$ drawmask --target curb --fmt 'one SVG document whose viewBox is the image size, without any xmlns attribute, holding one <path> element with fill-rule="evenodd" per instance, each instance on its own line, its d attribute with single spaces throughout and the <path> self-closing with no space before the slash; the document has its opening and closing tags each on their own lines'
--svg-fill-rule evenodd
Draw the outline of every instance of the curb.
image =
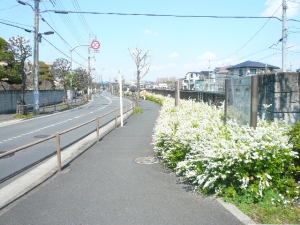
<svg viewBox="0 0 300 225">
<path fill-rule="evenodd" d="M 0 211 L 1 211 L 8 206 L 24 195 L 58 172 L 57 165 L 57 156 L 55 155 L 34 169 L 2 188 L 0 192 Z M 62 168 L 70 162 L 85 151 L 92 145 L 96 142 L 97 137 L 96 133 L 92 133 L 70 147 L 61 152 L 61 160 Z M 101 129 L 100 139 L 107 135 L 111 131 L 115 129 L 115 119 L 102 128 Z M 128 111 L 128 116 L 133 115 L 133 110 Z M 120 124 L 121 120 L 119 117 L 117 120 L 117 124 Z"/>
</svg>

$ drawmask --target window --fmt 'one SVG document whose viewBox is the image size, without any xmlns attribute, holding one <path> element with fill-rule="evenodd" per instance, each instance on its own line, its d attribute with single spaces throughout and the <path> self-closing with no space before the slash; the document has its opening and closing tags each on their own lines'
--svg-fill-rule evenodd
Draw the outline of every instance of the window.
<svg viewBox="0 0 300 225">
<path fill-rule="evenodd" d="M 190 78 L 193 78 L 193 73 L 191 73 Z"/>
<path fill-rule="evenodd" d="M 243 74 L 242 69 L 239 69 L 239 75 L 241 76 Z"/>
<path fill-rule="evenodd" d="M 250 74 L 256 74 L 256 69 L 250 69 Z"/>
</svg>

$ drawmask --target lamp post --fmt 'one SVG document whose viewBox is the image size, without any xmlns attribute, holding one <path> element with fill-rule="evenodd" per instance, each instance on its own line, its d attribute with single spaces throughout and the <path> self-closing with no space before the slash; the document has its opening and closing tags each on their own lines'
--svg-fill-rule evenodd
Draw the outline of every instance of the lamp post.
<svg viewBox="0 0 300 225">
<path fill-rule="evenodd" d="M 86 44 L 84 45 L 78 45 L 71 49 L 70 52 L 71 58 L 70 56 L 71 61 L 70 65 L 71 69 L 70 82 L 70 90 L 71 88 L 70 93 L 71 101 L 73 101 L 72 85 L 72 55 L 73 49 L 74 51 L 77 47 L 84 46 L 91 46 Z"/>
<path fill-rule="evenodd" d="M 34 17 L 34 25 L 35 29 L 34 34 L 34 52 L 33 56 L 34 60 L 34 76 L 33 81 L 34 85 L 33 85 L 34 105 L 34 113 L 38 115 L 39 107 L 39 86 L 38 88 L 39 82 L 39 76 L 38 78 L 39 72 L 39 67 L 38 63 L 39 57 L 39 44 L 37 43 L 41 42 L 42 35 L 39 31 L 39 0 L 34 0 L 35 4 L 34 8 L 28 3 L 18 0 L 17 2 L 23 5 L 27 5 L 31 7 L 34 12 L 35 16 Z M 54 32 L 53 31 L 49 31 L 47 32 L 42 33 L 46 35 L 54 34 Z"/>
</svg>

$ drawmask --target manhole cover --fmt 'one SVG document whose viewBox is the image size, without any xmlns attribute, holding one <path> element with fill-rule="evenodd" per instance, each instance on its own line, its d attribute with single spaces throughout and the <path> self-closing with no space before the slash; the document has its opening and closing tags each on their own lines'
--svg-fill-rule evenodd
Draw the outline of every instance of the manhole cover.
<svg viewBox="0 0 300 225">
<path fill-rule="evenodd" d="M 153 164 L 158 163 L 158 159 L 155 157 L 150 156 L 148 157 L 140 157 L 135 159 L 134 162 L 138 163 L 139 164 Z"/>
<path fill-rule="evenodd" d="M 10 157 L 14 155 L 16 153 L 12 153 L 10 154 L 0 158 L 1 159 Z M 0 151 L 0 155 L 1 154 L 5 153 L 5 151 Z"/>
<path fill-rule="evenodd" d="M 33 137 L 36 138 L 40 138 L 41 139 L 46 138 L 52 135 L 37 135 Z"/>
</svg>

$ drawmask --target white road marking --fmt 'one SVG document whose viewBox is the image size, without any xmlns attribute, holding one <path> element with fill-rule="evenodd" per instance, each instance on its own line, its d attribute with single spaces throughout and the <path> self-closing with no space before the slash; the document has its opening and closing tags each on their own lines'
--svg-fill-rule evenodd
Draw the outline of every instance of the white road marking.
<svg viewBox="0 0 300 225">
<path fill-rule="evenodd" d="M 35 133 L 47 128 L 53 127 L 57 125 L 65 123 L 69 121 L 71 121 L 74 119 L 67 119 L 69 120 L 62 121 L 58 123 L 46 126 L 41 128 L 24 134 L 20 134 L 19 136 L 15 136 L 15 137 L 0 141 L 0 144 L 6 142 L 11 141 L 14 139 L 20 138 L 27 135 Z M 112 100 L 116 100 L 119 99 L 115 97 L 111 98 L 104 96 L 103 97 L 105 98 L 110 102 L 106 105 L 94 111 L 92 111 L 88 113 L 83 114 L 79 116 L 74 117 L 72 118 L 77 119 L 79 118 L 87 115 L 92 114 L 97 111 L 101 110 L 107 107 L 111 104 L 112 104 Z M 11 123 L 11 124 L 13 123 L 22 122 L 26 122 L 26 120 L 19 121 L 17 120 L 15 121 L 10 121 L 2 123 L 0 123 L 0 125 L 5 125 Z M 38 118 L 33 118 L 32 120 L 36 119 L 40 119 Z M 48 116 L 43 116 L 43 118 L 48 117 Z M 61 112 L 63 113 L 67 112 L 66 110 L 65 112 Z M 48 115 L 50 116 L 52 115 Z"/>
</svg>

